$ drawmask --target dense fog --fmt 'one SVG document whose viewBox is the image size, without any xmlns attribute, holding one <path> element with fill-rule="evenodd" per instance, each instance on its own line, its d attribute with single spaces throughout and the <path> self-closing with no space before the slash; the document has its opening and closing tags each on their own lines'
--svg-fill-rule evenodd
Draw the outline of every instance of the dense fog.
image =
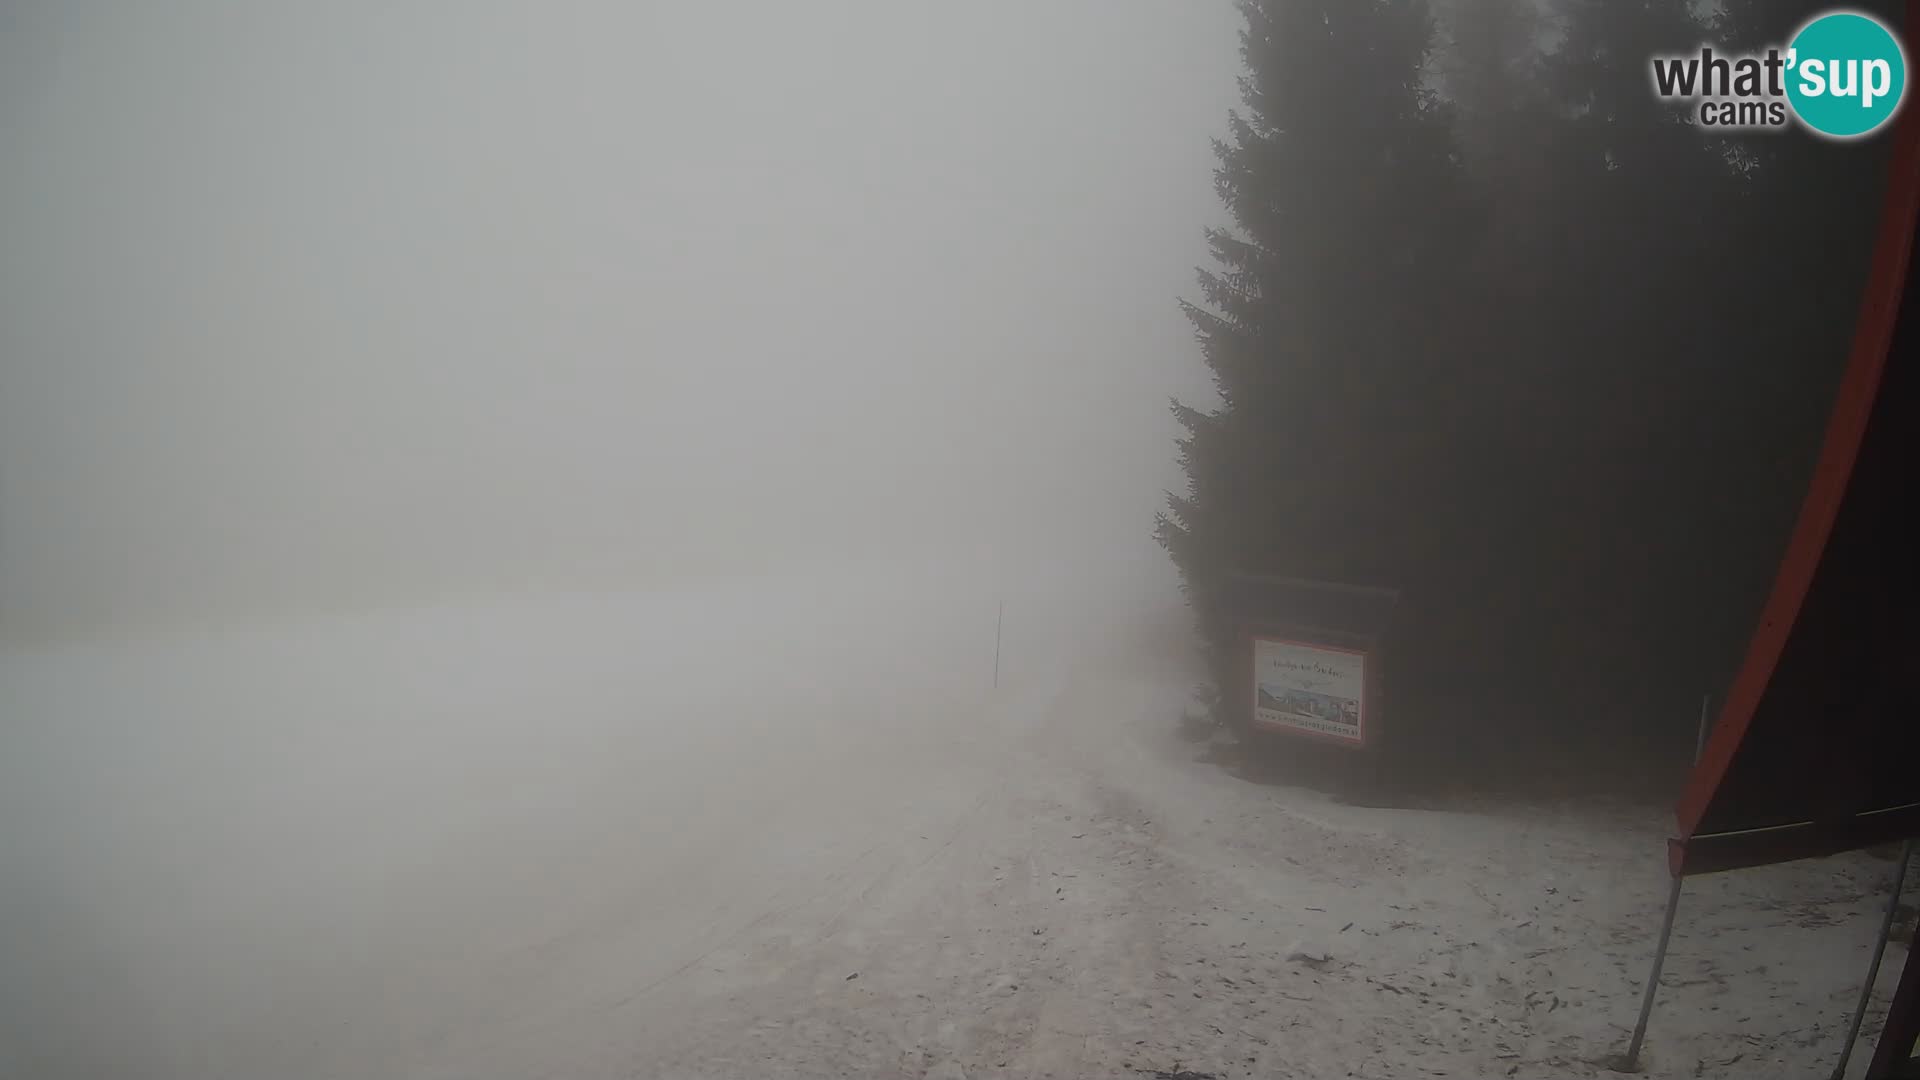
<svg viewBox="0 0 1920 1080">
<path fill-rule="evenodd" d="M 0 34 L 0 130 L 9 149 L 0 206 L 7 241 L 0 262 L 0 620 L 11 637 L 593 580 L 654 580 L 914 547 L 1013 548 L 1117 536 L 1139 545 L 1162 491 L 1176 485 L 1165 400 L 1206 385 L 1173 300 L 1189 286 L 1214 209 L 1207 147 L 1233 97 L 1233 11 L 1142 2 L 1103 8 L 1006 2 L 962 5 L 368 5 L 9 5 Z"/>
<path fill-rule="evenodd" d="M 847 853 L 971 800 L 967 745 L 993 692 L 1046 695 L 1077 634 L 1152 612 L 1180 640 L 1172 571 L 1150 543 L 1151 514 L 1176 480 L 1167 398 L 1207 387 L 1178 308 L 1213 208 L 1207 145 L 1233 95 L 1233 12 L 1168 5 L 892 4 L 691 4 L 14 5 L 0 21 L 0 639 L 0 952 L 0 1074 L 27 1076 L 329 1076 L 592 1072 L 592 1062 L 534 1033 L 501 1057 L 489 1029 L 597 1002 L 612 964 L 643 981 L 661 980 L 774 892 L 832 881 Z"/>
<path fill-rule="evenodd" d="M 1593 1076 L 1637 998 L 1646 929 L 1660 920 L 1668 801 L 1745 646 L 1797 511 L 1849 343 L 1886 181 L 1887 141 L 1702 129 L 1638 67 L 1654 51 L 1765 46 L 1805 13 L 1782 0 L 1667 6 L 1566 0 L 1108 0 L 263 3 L 0 0 L 0 1078 L 187 1080 L 1097 1076 Z M 1699 888 L 1712 929 L 1678 950 L 1646 1076 L 1703 1077 L 1711 1062 L 1808 1076 L 1862 965 L 1826 931 L 1872 918 L 1881 868 L 1852 856 Z"/>
</svg>

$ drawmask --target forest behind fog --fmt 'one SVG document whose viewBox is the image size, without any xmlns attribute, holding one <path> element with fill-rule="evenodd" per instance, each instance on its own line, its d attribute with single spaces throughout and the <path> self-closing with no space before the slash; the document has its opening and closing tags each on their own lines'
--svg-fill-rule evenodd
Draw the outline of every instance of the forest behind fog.
<svg viewBox="0 0 1920 1080">
<path fill-rule="evenodd" d="M 1233 636 L 1221 600 L 1225 575 L 1237 570 L 1399 588 L 1406 598 L 1386 668 L 1394 732 L 1418 744 L 1524 733 L 1553 742 L 1635 742 L 1668 758 L 1690 750 L 1701 700 L 1731 679 L 1794 518 L 1847 350 L 1884 182 L 1886 140 L 1832 143 L 1798 130 L 1717 134 L 1650 91 L 1648 57 L 1710 45 L 1723 54 L 1783 43 L 1813 9 L 1779 0 L 1730 0 L 1711 10 L 1659 0 L 1455 0 L 1438 6 L 1244 1 L 1242 104 L 1217 148 L 1217 188 L 1227 212 L 1187 310 L 1220 400 L 1175 402 L 1188 488 L 1171 496 L 1157 533 L 1181 571 L 1222 681 Z M 1899 28 L 1899 4 L 1863 8 Z"/>
</svg>

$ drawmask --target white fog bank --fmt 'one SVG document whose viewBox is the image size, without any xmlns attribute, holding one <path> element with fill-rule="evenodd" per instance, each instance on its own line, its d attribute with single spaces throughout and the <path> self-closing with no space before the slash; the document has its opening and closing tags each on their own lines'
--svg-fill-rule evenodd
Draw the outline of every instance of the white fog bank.
<svg viewBox="0 0 1920 1080">
<path fill-rule="evenodd" d="M 1208 143 L 1233 99 L 1235 14 L 1227 3 L 719 4 L 8 4 L 0 20 L 0 515 L 0 630 L 18 637 L 594 582 L 649 582 L 926 546 L 1007 549 L 1147 533 L 1162 490 L 1178 483 L 1166 397 L 1206 390 L 1176 298 L 1190 292 L 1204 227 L 1218 220 Z"/>
</svg>

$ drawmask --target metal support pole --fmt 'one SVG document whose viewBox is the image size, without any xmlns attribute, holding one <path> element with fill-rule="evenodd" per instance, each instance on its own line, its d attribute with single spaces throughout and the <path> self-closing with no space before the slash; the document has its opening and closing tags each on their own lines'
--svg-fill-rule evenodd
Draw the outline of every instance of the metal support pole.
<svg viewBox="0 0 1920 1080">
<path fill-rule="evenodd" d="M 1910 837 L 1902 846 L 1881 926 L 1871 957 L 1865 983 L 1850 1023 L 1846 1040 L 1839 1060 L 1831 1074 L 1832 1080 L 1841 1080 L 1844 1074 L 1864 1019 L 1896 914 L 1907 867 L 1913 853 L 1914 841 Z"/>
<path fill-rule="evenodd" d="M 1628 1049 L 1614 1064 L 1615 1071 L 1637 1072 L 1639 1054 L 1642 1048 L 1665 959 L 1669 946 L 1684 879 L 1676 874 L 1672 881 L 1661 930 L 1651 970 L 1645 988 L 1639 1014 Z M 1710 711 L 1711 695 L 1703 695 L 1701 705 L 1696 745 L 1695 762 L 1701 758 L 1710 730 Z"/>
<path fill-rule="evenodd" d="M 1672 932 L 1684 878 L 1677 875 L 1673 877 L 1662 927 L 1651 970 L 1646 985 L 1638 1018 L 1628 1049 L 1615 1066 L 1616 1071 L 1627 1072 L 1637 1071 L 1638 1058 L 1644 1039 Z"/>
</svg>

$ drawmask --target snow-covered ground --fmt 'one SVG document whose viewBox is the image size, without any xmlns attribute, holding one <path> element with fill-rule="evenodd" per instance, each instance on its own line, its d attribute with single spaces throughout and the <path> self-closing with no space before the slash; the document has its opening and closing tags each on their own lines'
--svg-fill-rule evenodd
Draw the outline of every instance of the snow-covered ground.
<svg viewBox="0 0 1920 1080">
<path fill-rule="evenodd" d="M 1447 811 L 1358 808 L 1309 791 L 1250 781 L 1175 730 L 1194 673 L 1177 596 L 1157 557 L 1010 569 L 983 558 L 914 560 L 632 592 L 508 598 L 171 638 L 77 643 L 0 656 L 0 1076 L 265 1080 L 832 1076 L 1117 1077 L 1164 1070 L 1270 1077 L 1584 1076 L 1624 1044 L 1664 896 L 1662 808 L 1563 803 Z M 1856 992 L 1888 864 L 1863 857 L 1703 879 L 1689 886 L 1645 1060 L 1649 1076 L 1824 1076 Z M 992 687 L 995 616 L 1006 609 L 999 689 Z"/>
</svg>

